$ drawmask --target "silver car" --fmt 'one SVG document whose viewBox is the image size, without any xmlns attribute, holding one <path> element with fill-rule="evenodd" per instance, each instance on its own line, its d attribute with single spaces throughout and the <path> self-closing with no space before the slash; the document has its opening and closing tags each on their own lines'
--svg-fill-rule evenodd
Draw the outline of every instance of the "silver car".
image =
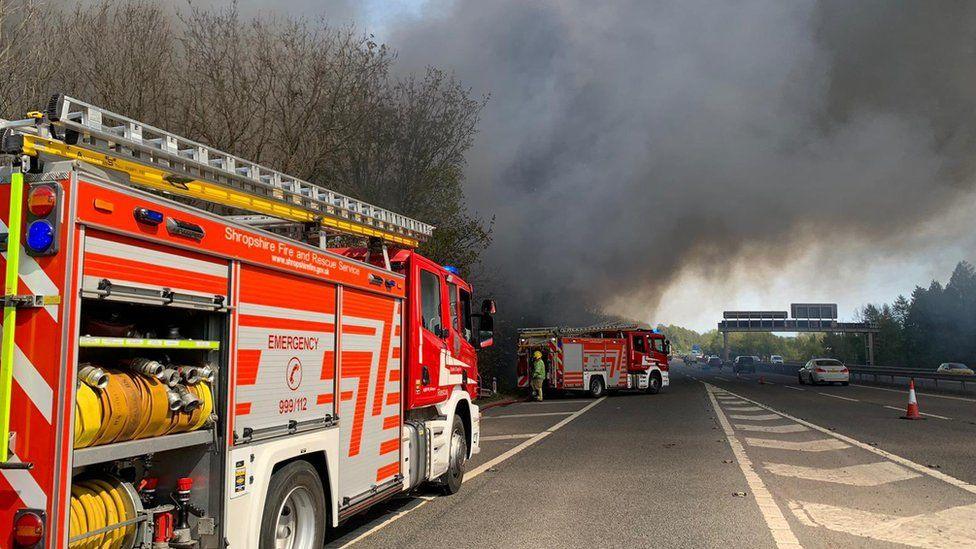
<svg viewBox="0 0 976 549">
<path fill-rule="evenodd" d="M 850 380 L 850 373 L 847 367 L 840 360 L 825 358 L 817 358 L 809 361 L 798 371 L 798 380 L 799 384 L 821 384 L 840 383 L 843 385 L 848 385 Z"/>
</svg>

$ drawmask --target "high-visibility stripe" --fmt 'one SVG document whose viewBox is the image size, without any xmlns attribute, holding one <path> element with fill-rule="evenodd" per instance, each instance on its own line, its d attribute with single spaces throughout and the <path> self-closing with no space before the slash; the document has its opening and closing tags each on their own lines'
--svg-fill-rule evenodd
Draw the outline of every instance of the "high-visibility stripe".
<svg viewBox="0 0 976 549">
<path fill-rule="evenodd" d="M 21 350 L 19 346 L 15 346 L 15 352 L 13 368 L 13 377 L 21 388 L 38 409 L 49 424 L 52 422 L 52 418 L 54 402 L 54 395 L 53 390 L 48 384 L 28 358 Z"/>
<path fill-rule="evenodd" d="M 85 241 L 86 263 L 92 255 L 116 259 L 124 259 L 132 262 L 155 266 L 164 266 L 171 269 L 200 275 L 209 278 L 218 278 L 226 280 L 228 276 L 228 267 L 224 263 L 205 260 L 201 258 L 189 257 L 189 252 L 182 252 L 172 248 L 156 248 L 154 244 L 140 241 L 138 245 L 130 244 L 125 242 L 92 236 L 88 236 Z"/>
<path fill-rule="evenodd" d="M 319 405 L 325 404 L 329 404 L 333 402 L 334 394 L 321 394 L 317 396 L 316 403 Z"/>
<path fill-rule="evenodd" d="M 85 278 L 105 278 L 158 286 L 163 285 L 170 288 L 183 289 L 205 293 L 223 295 L 227 293 L 227 276 L 220 277 L 172 267 L 165 264 L 152 264 L 119 257 L 92 253 L 86 253 L 84 266 Z"/>
<path fill-rule="evenodd" d="M 335 315 L 331 313 L 321 312 L 313 310 L 290 308 L 244 302 L 240 302 L 238 309 L 240 315 L 281 318 L 292 320 L 303 321 L 314 323 L 329 324 L 334 324 L 335 320 Z M 314 306 L 314 303 L 309 303 L 310 308 Z"/>
<path fill-rule="evenodd" d="M 261 354 L 261 350 L 255 350 L 239 349 L 237 355 L 238 362 L 237 373 L 237 385 L 254 385 L 256 382 Z"/>
<path fill-rule="evenodd" d="M 393 428 L 399 427 L 400 423 L 400 418 L 397 414 L 393 416 L 389 416 L 383 419 L 383 430 L 387 430 Z"/>
<path fill-rule="evenodd" d="M 246 402 L 244 403 L 237 403 L 235 406 L 235 415 L 239 416 L 248 415 L 251 409 L 251 402 Z"/>
</svg>

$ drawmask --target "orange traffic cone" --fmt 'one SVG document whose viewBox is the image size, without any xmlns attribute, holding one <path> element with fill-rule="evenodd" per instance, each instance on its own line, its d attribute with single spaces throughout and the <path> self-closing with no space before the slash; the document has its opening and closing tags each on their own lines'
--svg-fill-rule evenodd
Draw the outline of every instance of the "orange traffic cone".
<svg viewBox="0 0 976 549">
<path fill-rule="evenodd" d="M 914 384 L 914 379 L 910 380 L 908 403 L 906 413 L 901 419 L 914 420 L 921 420 L 923 419 L 920 414 L 917 402 Z"/>
</svg>

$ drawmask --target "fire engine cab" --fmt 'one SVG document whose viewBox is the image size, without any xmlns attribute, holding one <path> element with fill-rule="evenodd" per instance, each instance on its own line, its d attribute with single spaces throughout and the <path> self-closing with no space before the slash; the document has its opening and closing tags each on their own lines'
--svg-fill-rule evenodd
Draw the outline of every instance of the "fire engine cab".
<svg viewBox="0 0 976 549">
<path fill-rule="evenodd" d="M 662 334 L 639 324 L 612 323 L 594 326 L 575 328 L 549 327 L 519 329 L 519 341 L 517 355 L 518 387 L 528 387 L 530 383 L 532 356 L 536 351 L 540 352 L 547 367 L 544 388 L 559 391 L 584 391 L 595 397 L 603 396 L 607 391 L 622 390 L 639 390 L 655 394 L 669 385 L 669 363 L 670 343 Z"/>
<path fill-rule="evenodd" d="M 466 462 L 479 448 L 476 351 L 491 344 L 493 301 L 474 307 L 473 290 L 454 269 L 437 264 L 414 251 L 434 227 L 60 94 L 25 120 L 0 121 L 0 243 L 6 276 L 0 354 L 0 548 L 322 548 L 325 529 L 378 502 L 427 483 L 449 494 L 460 489 Z M 362 237 L 369 245 L 357 248 L 326 249 L 327 236 Z M 307 242 L 284 238 L 281 228 L 303 229 Z M 187 205 L 192 202 L 223 213 L 219 215 Z"/>
</svg>

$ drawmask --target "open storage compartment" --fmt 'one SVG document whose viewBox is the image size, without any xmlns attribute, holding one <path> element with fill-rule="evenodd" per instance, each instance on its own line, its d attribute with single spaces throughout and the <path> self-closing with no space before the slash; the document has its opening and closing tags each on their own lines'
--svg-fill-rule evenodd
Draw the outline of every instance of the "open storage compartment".
<svg viewBox="0 0 976 549">
<path fill-rule="evenodd" d="M 117 276 L 102 271 L 93 277 L 86 257 L 79 322 L 70 532 L 69 547 L 93 546 L 149 549 L 155 539 L 164 539 L 174 548 L 221 548 L 224 436 L 228 381 L 227 362 L 229 316 L 226 304 L 226 264 L 212 263 L 224 268 L 223 292 L 208 294 L 197 287 L 186 291 L 162 285 L 181 279 L 164 273 L 173 266 L 151 264 L 161 269 L 158 288 L 144 277 L 135 283 L 122 279 L 133 270 L 131 264 Z M 176 252 L 169 256 L 186 266 L 188 260 L 186 252 Z M 167 250 L 161 248 L 153 253 L 166 259 Z"/>
</svg>

